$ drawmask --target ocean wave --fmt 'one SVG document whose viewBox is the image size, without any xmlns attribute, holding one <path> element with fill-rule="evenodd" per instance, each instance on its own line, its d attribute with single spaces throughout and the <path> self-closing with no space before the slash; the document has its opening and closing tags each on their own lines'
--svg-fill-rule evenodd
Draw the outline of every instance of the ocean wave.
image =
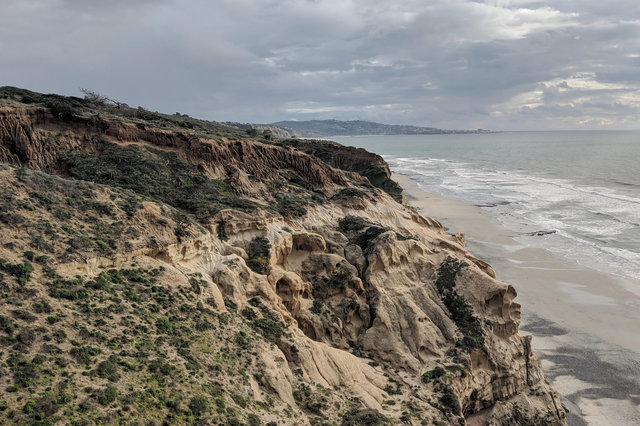
<svg viewBox="0 0 640 426">
<path fill-rule="evenodd" d="M 390 157 L 385 157 L 393 171 L 407 175 L 425 190 L 476 204 L 492 213 L 502 225 L 517 232 L 530 232 L 532 228 L 558 231 L 544 240 L 545 248 L 549 248 L 581 263 L 605 269 L 609 272 L 640 280 L 640 223 L 640 197 L 621 193 L 612 188 L 548 176 L 544 176 L 518 171 L 493 169 L 466 162 L 437 158 Z M 529 243 L 536 243 L 534 236 Z"/>
</svg>

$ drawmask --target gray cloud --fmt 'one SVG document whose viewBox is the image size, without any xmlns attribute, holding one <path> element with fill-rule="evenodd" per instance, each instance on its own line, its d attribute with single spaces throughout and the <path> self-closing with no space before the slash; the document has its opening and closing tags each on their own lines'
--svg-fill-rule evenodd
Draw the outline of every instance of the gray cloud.
<svg viewBox="0 0 640 426">
<path fill-rule="evenodd" d="M 637 1 L 554 0 L 496 0 L 492 1 L 408 0 L 372 2 L 364 0 L 217 0 L 119 0 L 108 2 L 93 0 L 0 0 L 0 83 L 43 91 L 79 95 L 78 87 L 86 87 L 134 105 L 170 112 L 178 111 L 207 119 L 264 122 L 286 119 L 336 118 L 362 119 L 453 128 L 533 129 L 548 128 L 637 128 L 640 116 L 640 6 Z"/>
</svg>

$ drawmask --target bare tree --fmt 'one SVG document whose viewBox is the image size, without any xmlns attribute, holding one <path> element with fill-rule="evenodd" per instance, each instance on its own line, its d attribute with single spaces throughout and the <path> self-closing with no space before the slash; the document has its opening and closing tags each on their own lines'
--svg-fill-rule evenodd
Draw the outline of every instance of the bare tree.
<svg viewBox="0 0 640 426">
<path fill-rule="evenodd" d="M 85 99 L 92 103 L 102 105 L 111 104 L 119 108 L 122 106 L 126 106 L 126 104 L 105 96 L 93 91 L 83 88 L 78 89 L 85 95 Z"/>
</svg>

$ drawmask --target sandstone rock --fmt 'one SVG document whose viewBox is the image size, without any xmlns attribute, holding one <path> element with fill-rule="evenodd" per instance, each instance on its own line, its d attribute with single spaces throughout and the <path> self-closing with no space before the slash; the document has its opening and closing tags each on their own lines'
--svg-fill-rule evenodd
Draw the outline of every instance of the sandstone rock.
<svg viewBox="0 0 640 426">
<path fill-rule="evenodd" d="M 357 268 L 358 275 L 362 276 L 365 270 L 366 266 L 366 260 L 362 250 L 359 246 L 355 245 L 349 245 L 344 249 L 345 257 L 349 263 Z"/>
<path fill-rule="evenodd" d="M 321 235 L 305 232 L 298 232 L 292 234 L 293 242 L 293 248 L 298 251 L 317 252 L 325 252 L 327 247 L 324 239 Z"/>
<path fill-rule="evenodd" d="M 240 257 L 246 260 L 248 256 L 246 252 L 243 248 L 239 247 L 232 246 L 228 244 L 224 244 L 221 253 L 226 256 L 233 255 L 239 256 Z"/>
</svg>

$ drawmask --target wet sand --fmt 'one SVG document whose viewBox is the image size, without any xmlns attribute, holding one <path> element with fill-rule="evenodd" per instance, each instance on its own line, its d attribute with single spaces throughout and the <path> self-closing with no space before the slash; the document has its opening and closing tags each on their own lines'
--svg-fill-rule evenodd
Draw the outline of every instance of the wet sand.
<svg viewBox="0 0 640 426">
<path fill-rule="evenodd" d="M 446 198 L 420 190 L 415 182 L 402 175 L 392 176 L 404 189 L 409 202 L 424 215 L 436 218 L 452 233 L 463 232 L 466 236 L 469 251 L 492 265 L 499 279 L 512 285 L 518 291 L 518 300 L 522 305 L 521 334 L 533 334 L 533 347 L 551 384 L 561 393 L 569 413 L 568 420 L 570 425 L 640 425 L 640 282 L 625 281 L 600 273 L 580 264 L 559 258 L 546 250 L 528 246 L 529 239 L 544 239 L 545 236 L 524 236 L 499 226 L 488 212 L 468 203 Z"/>
</svg>

